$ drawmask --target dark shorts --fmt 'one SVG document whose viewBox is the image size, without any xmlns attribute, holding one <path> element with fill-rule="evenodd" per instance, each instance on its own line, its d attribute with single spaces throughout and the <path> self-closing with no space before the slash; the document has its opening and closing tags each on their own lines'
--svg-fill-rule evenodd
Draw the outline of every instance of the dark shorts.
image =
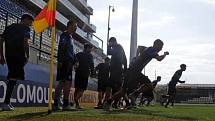
<svg viewBox="0 0 215 121">
<path fill-rule="evenodd" d="M 148 77 L 141 73 L 136 73 L 136 72 L 129 69 L 128 69 L 125 76 L 125 80 L 123 86 L 123 88 L 129 90 L 133 90 L 139 88 L 139 86 L 143 84 L 147 84 L 151 83 L 150 79 Z"/>
<path fill-rule="evenodd" d="M 79 89 L 86 90 L 88 85 L 88 80 L 90 72 L 88 71 L 86 71 L 76 70 L 75 77 L 75 88 Z"/>
<path fill-rule="evenodd" d="M 176 87 L 174 86 L 170 86 L 172 85 L 168 86 L 168 95 L 175 95 L 176 93 Z"/>
<path fill-rule="evenodd" d="M 111 87 L 113 89 L 114 88 L 118 88 L 122 86 L 123 78 L 123 72 L 122 68 L 114 68 L 116 69 L 111 69 L 110 72 L 110 76 L 107 83 L 107 87 Z"/>
<path fill-rule="evenodd" d="M 154 96 L 153 91 L 145 91 L 147 92 L 143 92 L 142 95 L 143 97 L 148 98 L 154 98 Z"/>
<path fill-rule="evenodd" d="M 112 87 L 112 93 L 113 95 L 117 92 L 122 88 L 123 82 L 122 81 L 120 82 L 115 82 Z"/>
<path fill-rule="evenodd" d="M 62 63 L 62 64 L 61 68 L 58 64 L 57 69 L 57 81 L 61 81 L 59 80 L 63 81 L 67 80 L 68 81 L 72 81 L 72 77 L 73 65 L 71 63 L 67 63 L 66 62 Z"/>
<path fill-rule="evenodd" d="M 18 58 L 6 58 L 8 70 L 8 74 L 7 78 L 8 80 L 13 79 L 21 80 L 25 80 L 25 77 L 24 68 L 26 61 L 26 59 Z"/>
<path fill-rule="evenodd" d="M 98 84 L 97 91 L 100 92 L 102 91 L 103 92 L 107 91 L 106 90 L 107 85 L 108 81 L 108 78 L 100 77 L 102 78 L 98 78 Z"/>
</svg>

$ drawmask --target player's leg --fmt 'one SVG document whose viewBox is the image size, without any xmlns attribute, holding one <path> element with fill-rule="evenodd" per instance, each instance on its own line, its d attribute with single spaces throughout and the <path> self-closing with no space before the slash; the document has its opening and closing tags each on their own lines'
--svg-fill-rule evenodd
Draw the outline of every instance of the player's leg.
<svg viewBox="0 0 215 121">
<path fill-rule="evenodd" d="M 7 78 L 8 80 L 6 94 L 3 106 L 2 105 L 2 110 L 9 111 L 13 111 L 14 109 L 14 108 L 11 104 L 10 99 L 12 95 L 15 85 L 16 87 L 17 80 L 22 80 L 26 79 L 24 77 L 24 67 L 25 63 L 23 59 L 15 58 L 6 58 L 8 69 L 8 74 Z M 14 61 L 15 60 L 17 61 Z"/>
<path fill-rule="evenodd" d="M 64 84 L 65 81 L 59 81 L 55 89 L 54 102 L 53 111 L 61 110 L 62 109 L 59 105 L 59 99 L 61 95 L 61 94 Z"/>
<path fill-rule="evenodd" d="M 75 82 L 75 93 L 74 97 L 76 98 L 74 98 L 77 110 L 78 109 L 82 109 L 80 106 L 79 101 L 81 97 L 82 97 L 85 90 L 87 89 L 88 83 L 89 72 L 87 71 L 82 71 L 78 72 L 77 76 L 78 76 L 76 81 Z"/>
<path fill-rule="evenodd" d="M 99 77 L 98 81 L 98 85 L 97 89 L 98 93 L 98 102 L 97 106 L 98 108 L 102 107 L 103 93 L 104 95 L 102 88 L 102 81 Z"/>
<path fill-rule="evenodd" d="M 176 91 L 175 89 L 173 96 L 172 94 L 171 106 L 173 107 L 174 105 L 176 93 Z"/>
<path fill-rule="evenodd" d="M 70 92 L 72 81 L 67 81 L 69 80 L 65 81 L 63 91 L 64 96 L 63 97 L 63 109 L 66 110 L 73 110 L 70 105 L 69 98 Z"/>
</svg>

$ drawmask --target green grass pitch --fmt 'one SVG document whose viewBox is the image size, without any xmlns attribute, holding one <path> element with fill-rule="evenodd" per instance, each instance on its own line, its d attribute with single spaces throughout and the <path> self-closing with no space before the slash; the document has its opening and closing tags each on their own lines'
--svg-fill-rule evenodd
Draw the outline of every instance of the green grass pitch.
<svg viewBox="0 0 215 121">
<path fill-rule="evenodd" d="M 16 108 L 15 111 L 11 112 L 0 111 L 0 121 L 215 121 L 215 106 L 205 105 L 197 105 L 193 106 L 189 105 L 179 105 L 172 108 L 166 108 L 159 106 L 141 107 L 137 109 L 127 110 L 121 111 L 123 110 L 115 110 L 112 112 L 108 112 L 101 110 L 89 108 L 80 110 L 81 111 L 72 111 L 56 112 L 49 114 L 47 112 L 47 108 L 42 107 L 26 108 Z"/>
</svg>

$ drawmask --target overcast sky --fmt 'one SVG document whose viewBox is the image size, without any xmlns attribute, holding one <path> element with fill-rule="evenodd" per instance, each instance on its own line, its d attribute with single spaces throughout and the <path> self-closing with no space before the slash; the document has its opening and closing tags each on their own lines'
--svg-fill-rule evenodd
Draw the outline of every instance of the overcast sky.
<svg viewBox="0 0 215 121">
<path fill-rule="evenodd" d="M 188 81 L 185 83 L 204 84 L 215 84 L 215 21 L 215 0 L 139 0 L 138 33 L 138 45 L 151 46 L 154 40 L 158 38 L 164 41 L 163 51 L 158 54 L 163 54 L 164 51 L 169 51 L 170 55 L 168 56 L 161 62 L 154 60 L 149 63 L 146 67 L 146 75 L 153 81 L 155 77 L 155 71 L 156 69 L 156 74 L 162 76 L 162 83 L 165 84 L 169 82 L 172 76 L 182 62 L 187 65 L 187 70 L 183 74 L 181 80 Z M 108 5 L 114 5 L 115 11 L 111 13 L 110 36 L 116 37 L 118 41 L 124 48 L 128 59 L 129 59 L 130 45 L 131 22 L 132 8 L 132 0 L 88 0 L 89 5 L 94 9 L 94 14 L 91 18 L 91 23 L 97 26 L 97 31 L 96 35 L 106 42 L 107 34 L 107 29 Z"/>
</svg>

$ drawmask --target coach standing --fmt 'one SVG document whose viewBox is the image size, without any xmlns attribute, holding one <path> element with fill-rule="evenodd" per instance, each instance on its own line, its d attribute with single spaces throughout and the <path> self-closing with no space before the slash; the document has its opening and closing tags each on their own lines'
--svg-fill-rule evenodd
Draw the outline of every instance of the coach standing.
<svg viewBox="0 0 215 121">
<path fill-rule="evenodd" d="M 59 43 L 58 48 L 58 53 L 57 58 L 58 62 L 57 67 L 57 77 L 56 81 L 60 82 L 57 84 L 55 91 L 54 104 L 53 111 L 61 110 L 61 107 L 58 106 L 59 101 L 58 101 L 61 94 L 63 88 L 63 95 L 64 93 L 63 102 L 63 110 L 69 111 L 74 109 L 69 105 L 69 98 L 70 90 L 72 83 L 72 77 L 73 67 L 76 61 L 76 58 L 74 50 L 74 41 L 73 36 L 77 28 L 77 22 L 73 19 L 71 19 L 67 24 L 67 30 L 65 31 L 61 34 Z"/>
<path fill-rule="evenodd" d="M 32 25 L 33 19 L 34 21 L 33 17 L 27 14 L 23 14 L 21 18 L 21 22 L 12 24 L 10 26 L 6 27 L 4 32 L 0 41 L 0 64 L 4 65 L 7 61 L 8 72 L 7 79 L 9 80 L 7 85 L 6 96 L 4 101 L 4 105 L 2 106 L 2 110 L 7 111 L 13 111 L 14 109 L 15 108 L 11 105 L 10 100 L 13 90 L 17 82 L 17 80 L 23 80 L 25 79 L 24 75 L 24 67 L 27 62 L 28 62 L 29 54 L 29 46 L 28 42 L 30 39 L 30 28 L 28 28 Z M 6 62 L 4 58 L 3 48 L 3 42 L 5 42 L 5 54 Z"/>
</svg>

